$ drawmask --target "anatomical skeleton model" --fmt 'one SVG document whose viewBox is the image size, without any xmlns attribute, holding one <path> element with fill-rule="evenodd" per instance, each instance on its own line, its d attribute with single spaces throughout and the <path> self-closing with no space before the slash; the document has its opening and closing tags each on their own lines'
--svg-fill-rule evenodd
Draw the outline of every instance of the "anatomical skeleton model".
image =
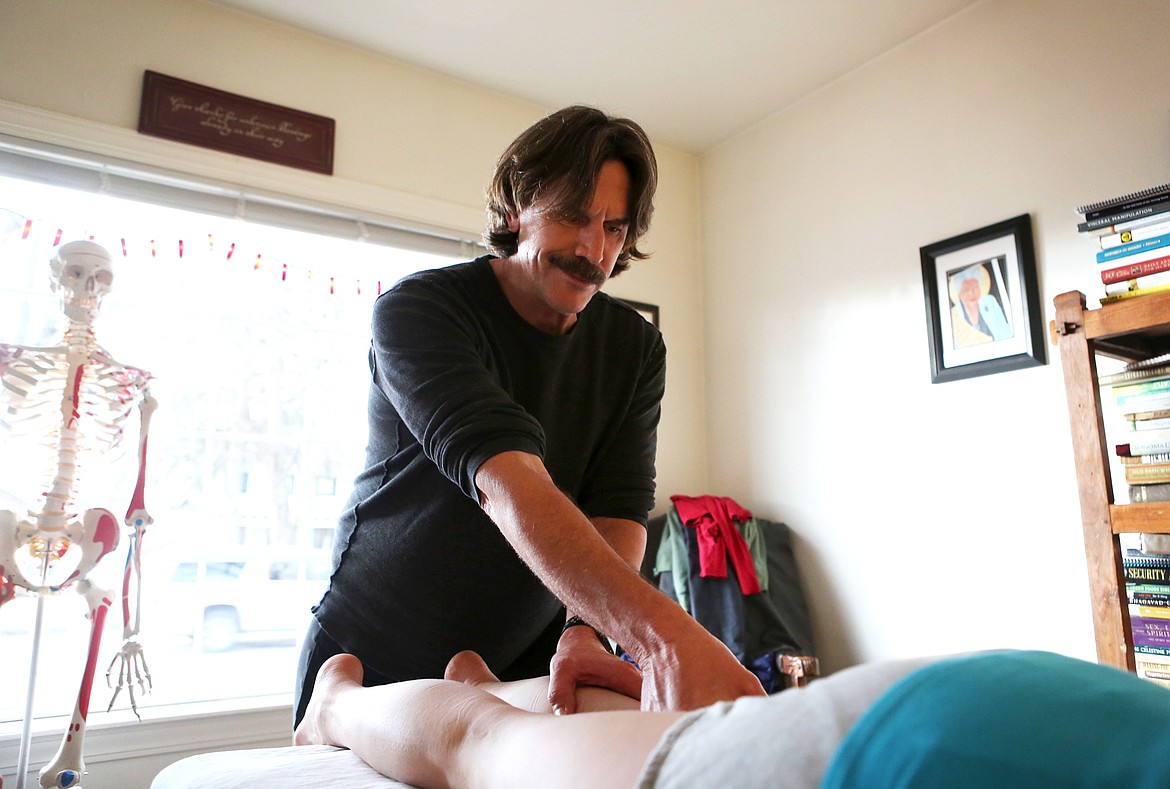
<svg viewBox="0 0 1170 789">
<path fill-rule="evenodd" d="M 148 422 L 157 404 L 149 393 L 150 374 L 118 362 L 97 343 L 92 326 L 104 295 L 109 291 L 113 276 L 109 254 L 99 245 L 85 240 L 64 244 L 50 262 L 53 289 L 60 294 L 67 324 L 58 346 L 34 347 L 0 344 L 0 434 L 7 445 L 33 438 L 50 466 L 39 507 L 22 514 L 0 509 L 0 607 L 18 594 L 40 595 L 34 640 L 39 640 L 40 610 L 45 598 L 73 588 L 86 599 L 91 628 L 87 660 L 70 726 L 55 757 L 39 773 L 41 787 L 77 787 L 84 772 L 82 753 L 88 707 L 102 631 L 113 592 L 100 588 L 88 578 L 91 570 L 118 545 L 122 529 L 113 513 L 103 508 L 89 509 L 79 515 L 71 511 L 78 488 L 82 462 L 109 451 L 121 441 L 125 422 L 137 406 L 140 416 L 137 483 L 124 521 L 129 528 L 130 545 L 122 587 L 123 645 L 107 668 L 107 682 L 115 686 L 110 706 L 124 688 L 137 715 L 135 689 L 149 690 L 150 675 L 138 640 L 141 540 L 152 519 L 143 505 Z M 29 722 L 27 713 L 17 778 L 20 789 L 28 770 Z M 35 642 L 29 684 L 29 712 L 34 688 L 37 648 Z M 130 586 L 137 590 L 131 615 Z"/>
</svg>

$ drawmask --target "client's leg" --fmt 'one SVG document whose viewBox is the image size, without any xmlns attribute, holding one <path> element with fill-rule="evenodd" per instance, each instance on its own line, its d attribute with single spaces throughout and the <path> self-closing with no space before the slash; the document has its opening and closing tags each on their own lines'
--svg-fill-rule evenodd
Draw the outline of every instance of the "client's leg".
<svg viewBox="0 0 1170 789">
<path fill-rule="evenodd" d="M 445 680 L 423 680 L 362 688 L 360 662 L 350 655 L 338 655 L 323 664 L 305 716 L 293 739 L 298 744 L 330 744 L 348 748 L 381 773 L 420 787 L 559 785 L 597 786 L 632 785 L 661 735 L 682 713 L 645 713 L 633 710 L 555 716 L 531 713 L 512 706 L 474 684 Z M 490 673 L 473 681 L 493 682 Z"/>
</svg>

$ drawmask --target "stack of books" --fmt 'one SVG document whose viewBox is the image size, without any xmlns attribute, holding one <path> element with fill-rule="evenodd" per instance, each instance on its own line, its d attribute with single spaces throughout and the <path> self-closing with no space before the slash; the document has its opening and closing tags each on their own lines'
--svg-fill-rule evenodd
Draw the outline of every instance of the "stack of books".
<svg viewBox="0 0 1170 789">
<path fill-rule="evenodd" d="M 1170 555 L 1144 553 L 1136 549 L 1128 549 L 1123 556 L 1127 600 L 1134 643 L 1135 661 L 1138 675 L 1170 688 Z"/>
<path fill-rule="evenodd" d="M 1102 388 L 1108 387 L 1123 421 L 1115 435 L 1114 450 L 1119 459 L 1129 491 L 1129 502 L 1170 502 L 1170 354 L 1133 363 L 1120 372 L 1100 376 L 1098 381 Z"/>
<path fill-rule="evenodd" d="M 1093 236 L 1098 250 L 1096 254 L 1097 267 L 1106 292 L 1100 303 L 1104 304 L 1170 289 L 1170 183 L 1133 193 L 1081 206 L 1076 209 L 1083 219 L 1077 226 L 1078 231 Z"/>
</svg>

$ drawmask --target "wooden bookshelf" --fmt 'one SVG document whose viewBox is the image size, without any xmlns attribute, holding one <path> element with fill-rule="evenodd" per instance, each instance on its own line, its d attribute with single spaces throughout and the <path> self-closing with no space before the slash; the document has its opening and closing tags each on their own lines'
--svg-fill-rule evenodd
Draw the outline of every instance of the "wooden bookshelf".
<svg viewBox="0 0 1170 789">
<path fill-rule="evenodd" d="M 1062 361 L 1078 485 L 1098 658 L 1099 662 L 1135 671 L 1135 663 L 1122 564 L 1122 551 L 1119 535 L 1127 533 L 1170 533 L 1170 503 L 1114 504 L 1109 449 L 1106 442 L 1096 361 L 1099 355 L 1131 362 L 1170 352 L 1170 291 L 1126 300 L 1087 310 L 1085 295 L 1074 290 L 1054 298 L 1055 317 L 1050 324 L 1051 340 L 1059 349 Z"/>
</svg>

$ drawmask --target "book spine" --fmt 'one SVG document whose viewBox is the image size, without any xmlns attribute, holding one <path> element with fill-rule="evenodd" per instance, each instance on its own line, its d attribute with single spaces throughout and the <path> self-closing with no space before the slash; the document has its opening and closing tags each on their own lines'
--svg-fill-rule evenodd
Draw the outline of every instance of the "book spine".
<svg viewBox="0 0 1170 789">
<path fill-rule="evenodd" d="M 1151 393 L 1131 395 L 1124 398 L 1117 398 L 1117 404 L 1124 412 L 1137 414 L 1158 413 L 1170 409 L 1170 392 L 1155 392 Z M 1138 443 L 1154 440 L 1155 435 L 1159 436 L 1163 434 L 1156 434 L 1148 430 L 1143 430 L 1143 436 L 1136 439 Z"/>
<path fill-rule="evenodd" d="M 1109 374 L 1099 377 L 1098 381 L 1100 385 L 1116 385 L 1128 382 L 1157 378 L 1166 375 L 1170 375 L 1170 365 L 1163 364 L 1159 366 L 1126 370 L 1116 373 Z"/>
<path fill-rule="evenodd" d="M 1130 501 L 1135 503 L 1150 502 L 1165 502 L 1170 501 L 1170 484 L 1162 483 L 1157 484 L 1131 485 L 1129 488 L 1129 493 Z"/>
<path fill-rule="evenodd" d="M 1170 234 L 1164 234 L 1155 237 L 1137 241 L 1101 251 L 1096 254 L 1097 263 L 1109 263 L 1119 259 L 1163 248 L 1170 245 Z"/>
<path fill-rule="evenodd" d="M 1118 247 L 1125 244 L 1146 239 L 1165 234 L 1170 232 L 1170 221 L 1158 221 L 1147 225 L 1102 235 L 1098 237 L 1099 246 L 1103 250 Z"/>
<path fill-rule="evenodd" d="M 1170 464 L 1132 464 L 1124 466 L 1124 474 L 1127 484 L 1141 484 L 1145 482 L 1154 483 L 1165 483 L 1170 482 Z"/>
<path fill-rule="evenodd" d="M 1170 616 L 1170 595 L 1164 592 L 1160 593 L 1152 592 L 1127 592 L 1127 599 L 1129 604 L 1135 606 L 1152 608 L 1162 610 L 1158 615 L 1164 618 Z"/>
<path fill-rule="evenodd" d="M 1155 287 L 1170 284 L 1170 271 L 1162 271 L 1119 282 L 1104 284 L 1105 294 L 1115 294 L 1140 289 L 1148 290 Z"/>
<path fill-rule="evenodd" d="M 1170 417 L 1170 409 L 1162 408 L 1134 408 L 1131 413 L 1127 413 L 1126 418 L 1131 420 L 1152 420 Z"/>
<path fill-rule="evenodd" d="M 1170 200 L 1164 200 L 1160 202 L 1136 208 L 1121 210 L 1116 213 L 1111 213 L 1091 219 L 1087 219 L 1077 225 L 1077 231 L 1086 232 L 1099 228 L 1118 223 L 1166 212 L 1170 209 Z"/>
<path fill-rule="evenodd" d="M 1170 452 L 1165 453 L 1149 454 L 1133 456 L 1122 456 L 1120 459 L 1123 464 L 1131 465 L 1134 464 L 1163 464 L 1170 463 Z"/>
<path fill-rule="evenodd" d="M 1160 588 L 1166 591 L 1156 592 L 1138 591 L 1127 588 L 1127 599 L 1129 604 L 1133 605 L 1165 609 L 1165 613 L 1160 616 L 1170 616 L 1170 586 Z M 1144 588 L 1158 588 L 1147 584 Z"/>
<path fill-rule="evenodd" d="M 1170 363 L 1170 353 L 1165 353 L 1133 362 L 1127 365 L 1124 369 L 1129 371 L 1147 369 L 1152 367 Z"/>
<path fill-rule="evenodd" d="M 1161 442 L 1146 444 L 1136 444 L 1132 442 L 1131 443 L 1119 444 L 1115 445 L 1115 454 L 1121 458 L 1133 457 L 1145 454 L 1158 454 L 1166 452 L 1170 452 L 1170 446 L 1165 442 Z"/>
<path fill-rule="evenodd" d="M 1147 369 L 1151 367 L 1158 366 L 1165 364 L 1170 364 L 1170 352 L 1161 354 L 1129 363 L 1124 369 L 1128 371 Z"/>
<path fill-rule="evenodd" d="M 1123 572 L 1127 583 L 1155 585 L 1153 584 L 1170 585 L 1170 566 L 1132 566 L 1123 562 Z"/>
<path fill-rule="evenodd" d="M 1165 211 L 1161 213 L 1154 214 L 1116 223 L 1111 225 L 1106 225 L 1086 232 L 1096 235 L 1102 235 L 1110 233 L 1117 233 L 1142 227 L 1164 221 L 1170 218 L 1170 211 Z"/>
<path fill-rule="evenodd" d="M 1170 409 L 1153 409 L 1149 410 L 1135 410 L 1124 414 L 1125 419 L 1132 422 L 1161 419 L 1170 417 Z"/>
<path fill-rule="evenodd" d="M 1136 674 L 1140 678 L 1166 688 L 1170 688 L 1170 664 L 1148 659 L 1153 656 L 1143 656 L 1147 659 L 1135 659 Z"/>
<path fill-rule="evenodd" d="M 1133 419 L 1129 420 L 1131 430 L 1136 431 L 1155 430 L 1170 429 L 1170 418 L 1162 417 L 1163 418 L 1139 419 Z"/>
<path fill-rule="evenodd" d="M 1127 592 L 1147 594 L 1162 594 L 1170 596 L 1170 580 L 1166 583 L 1127 582 L 1126 585 Z"/>
<path fill-rule="evenodd" d="M 1129 606 L 1131 617 L 1140 617 L 1144 619 L 1165 620 L 1170 620 L 1170 610 L 1160 606 L 1140 604 L 1130 604 Z"/>
<path fill-rule="evenodd" d="M 1110 269 L 1102 270 L 1100 274 L 1102 282 L 1107 285 L 1130 280 L 1170 270 L 1170 254 L 1149 260 L 1137 262 Z"/>
<path fill-rule="evenodd" d="M 1087 219 L 1093 219 L 1108 213 L 1142 206 L 1160 201 L 1170 196 L 1170 184 L 1167 184 L 1127 195 L 1079 207 L 1077 211 Z"/>
<path fill-rule="evenodd" d="M 1116 403 L 1127 411 L 1146 411 L 1163 410 L 1170 407 L 1170 392 L 1150 392 L 1119 396 L 1115 398 Z"/>
<path fill-rule="evenodd" d="M 1139 288 L 1108 295 L 1099 299 L 1102 305 L 1132 298 L 1163 292 L 1170 290 L 1170 284 L 1165 284 L 1144 288 Z"/>
<path fill-rule="evenodd" d="M 1147 583 L 1127 582 L 1125 585 L 1127 593 L 1149 596 L 1157 595 L 1164 596 L 1170 601 L 1170 583 L 1163 584 L 1151 583 Z"/>
<path fill-rule="evenodd" d="M 1137 616 L 1131 616 L 1131 629 L 1135 646 L 1152 647 L 1162 649 L 1170 649 L 1170 620 Z"/>
<path fill-rule="evenodd" d="M 1111 390 L 1114 396 L 1120 397 L 1138 394 L 1160 392 L 1170 390 L 1170 377 L 1158 379 L 1153 378 L 1140 382 L 1129 384 L 1114 385 Z"/>
</svg>

